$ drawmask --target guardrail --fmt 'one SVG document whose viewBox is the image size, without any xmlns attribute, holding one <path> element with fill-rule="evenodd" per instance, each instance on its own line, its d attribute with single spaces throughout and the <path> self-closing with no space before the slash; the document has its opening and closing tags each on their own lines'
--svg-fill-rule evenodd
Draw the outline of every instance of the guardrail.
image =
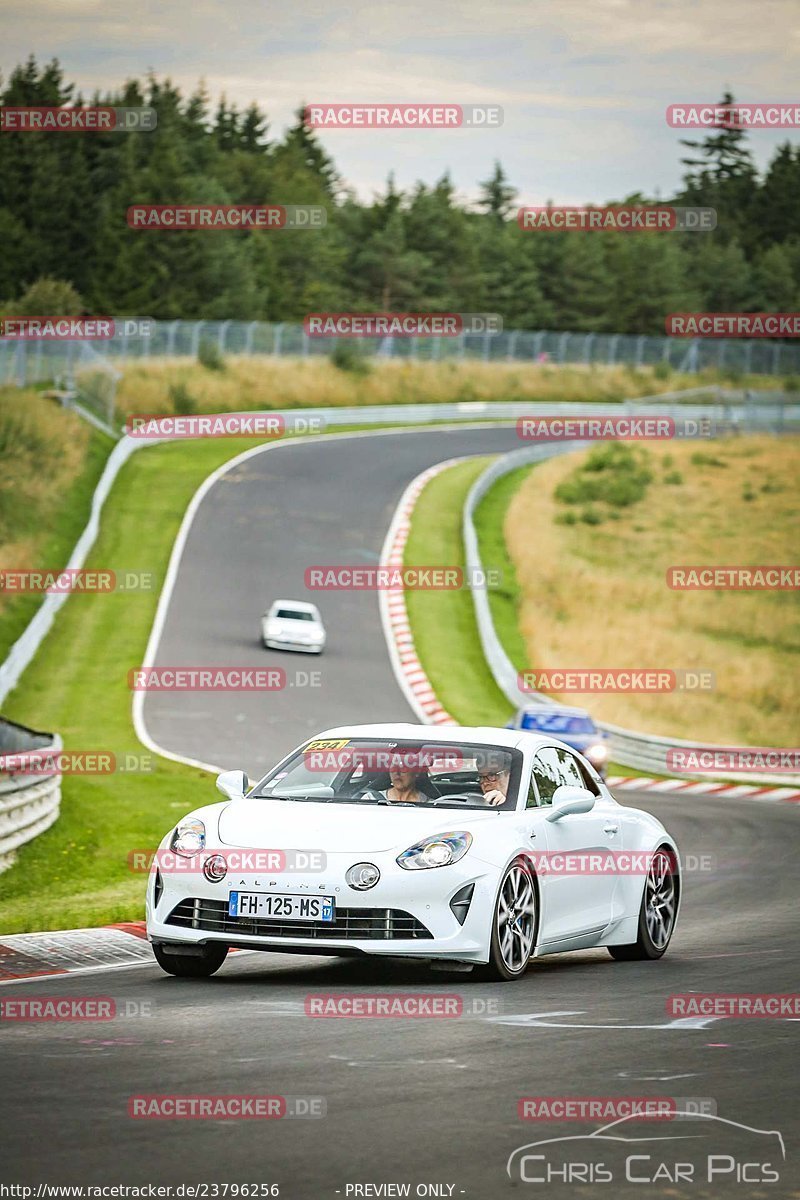
<svg viewBox="0 0 800 1200">
<path fill-rule="evenodd" d="M 476 507 L 498 480 L 519 467 L 545 460 L 564 453 L 585 449 L 590 442 L 574 442 L 567 443 L 547 443 L 512 452 L 494 461 L 475 481 L 465 501 L 462 527 L 467 578 L 486 579 L 474 519 Z M 730 748 L 718 744 L 694 742 L 642 733 L 603 722 L 597 722 L 598 727 L 608 734 L 610 757 L 616 763 L 649 773 L 669 776 L 676 773 L 668 764 L 669 751 L 723 751 Z M 557 709 L 561 705 L 543 693 L 520 690 L 518 684 L 518 672 L 505 651 L 493 623 L 487 587 L 485 583 L 473 586 L 471 592 L 482 649 L 496 683 L 515 709 L 538 703 Z M 681 772 L 681 778 L 709 779 L 716 778 L 750 783 L 759 782 L 797 787 L 800 783 L 800 775 L 792 774 L 701 772 Z"/>
<path fill-rule="evenodd" d="M 0 872 L 11 866 L 17 849 L 49 828 L 58 819 L 61 797 L 61 774 L 47 775 L 4 772 L 0 769 Z M 35 731 L 0 717 L 0 755 L 36 750 L 59 751 L 64 747 L 58 735 Z"/>
</svg>

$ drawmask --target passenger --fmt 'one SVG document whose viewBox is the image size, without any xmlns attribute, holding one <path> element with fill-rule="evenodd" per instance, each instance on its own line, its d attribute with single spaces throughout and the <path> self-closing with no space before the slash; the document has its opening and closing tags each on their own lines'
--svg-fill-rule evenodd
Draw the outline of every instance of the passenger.
<svg viewBox="0 0 800 1200">
<path fill-rule="evenodd" d="M 419 787 L 419 781 L 428 773 L 417 770 L 410 770 L 399 767 L 391 767 L 390 772 L 391 785 L 384 794 L 388 800 L 395 802 L 414 803 L 423 803 L 429 798 Z"/>
</svg>

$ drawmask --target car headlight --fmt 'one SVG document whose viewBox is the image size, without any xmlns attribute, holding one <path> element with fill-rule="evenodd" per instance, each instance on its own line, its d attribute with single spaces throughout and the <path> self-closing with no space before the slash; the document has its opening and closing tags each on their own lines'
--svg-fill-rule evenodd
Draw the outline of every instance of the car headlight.
<svg viewBox="0 0 800 1200">
<path fill-rule="evenodd" d="M 591 760 L 599 761 L 603 761 L 607 758 L 608 752 L 607 748 L 605 745 L 598 743 L 588 748 L 585 756 Z"/>
<path fill-rule="evenodd" d="M 460 860 L 466 853 L 472 842 L 472 835 L 468 832 L 455 832 L 432 836 L 412 846 L 399 855 L 396 861 L 402 868 L 411 870 L 432 868 L 450 865 Z"/>
<path fill-rule="evenodd" d="M 204 823 L 196 818 L 187 818 L 179 822 L 172 839 L 170 849 L 179 855 L 190 858 L 203 850 L 205 846 L 206 831 Z"/>
<path fill-rule="evenodd" d="M 380 872 L 376 865 L 366 862 L 361 862 L 352 866 L 347 870 L 345 878 L 348 885 L 356 890 L 368 890 L 377 884 L 380 878 Z"/>
</svg>

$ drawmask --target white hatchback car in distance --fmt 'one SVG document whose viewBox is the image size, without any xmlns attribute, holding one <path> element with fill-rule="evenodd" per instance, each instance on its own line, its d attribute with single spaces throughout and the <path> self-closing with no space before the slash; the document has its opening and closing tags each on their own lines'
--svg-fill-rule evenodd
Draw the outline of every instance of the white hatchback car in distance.
<svg viewBox="0 0 800 1200">
<path fill-rule="evenodd" d="M 280 649 L 319 654 L 325 648 L 326 634 L 319 611 L 316 606 L 308 602 L 292 600 L 276 600 L 262 618 L 262 643 L 265 648 Z"/>
</svg>

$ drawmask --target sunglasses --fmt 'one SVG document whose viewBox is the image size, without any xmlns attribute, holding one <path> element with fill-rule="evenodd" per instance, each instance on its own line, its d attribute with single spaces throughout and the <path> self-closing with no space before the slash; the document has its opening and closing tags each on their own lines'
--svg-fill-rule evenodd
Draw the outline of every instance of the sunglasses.
<svg viewBox="0 0 800 1200">
<path fill-rule="evenodd" d="M 496 780 L 507 773 L 504 769 L 497 772 L 481 774 L 477 775 L 480 782 L 487 781 Z"/>
</svg>

